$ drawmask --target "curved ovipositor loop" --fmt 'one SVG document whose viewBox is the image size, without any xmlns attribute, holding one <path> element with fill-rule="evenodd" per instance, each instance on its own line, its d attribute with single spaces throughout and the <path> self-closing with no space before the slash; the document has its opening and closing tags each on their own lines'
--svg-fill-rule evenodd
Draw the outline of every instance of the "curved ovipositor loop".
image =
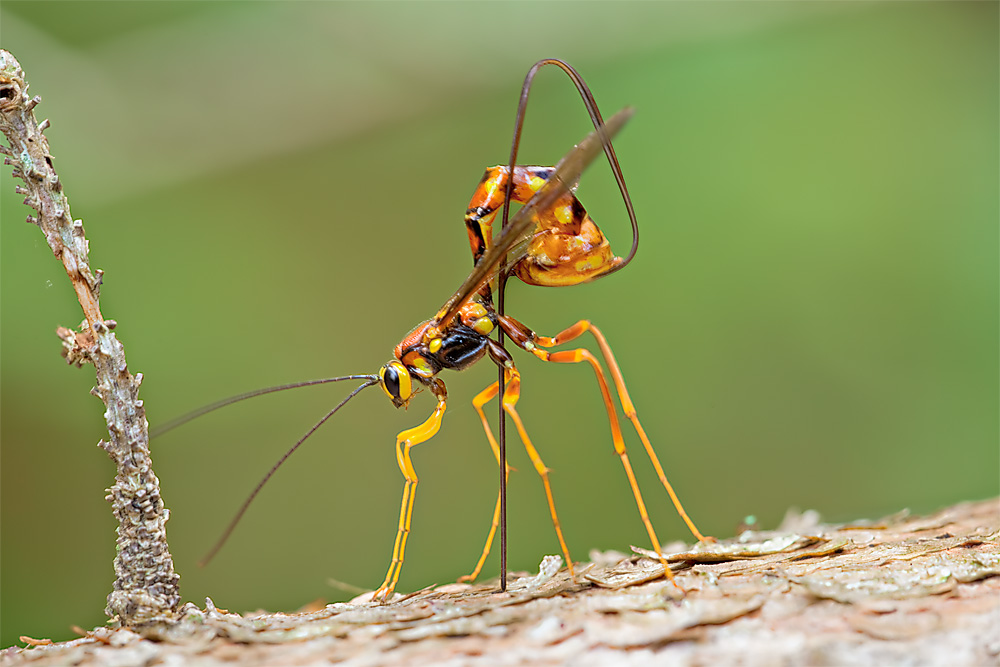
<svg viewBox="0 0 1000 667">
<path fill-rule="evenodd" d="M 624 202 L 632 230 L 633 237 L 630 251 L 622 261 L 600 274 L 594 276 L 591 280 L 599 278 L 621 270 L 631 262 L 637 251 L 639 238 L 637 220 L 632 202 L 615 152 L 609 135 L 604 128 L 604 122 L 593 94 L 579 73 L 567 63 L 558 59 L 551 58 L 539 60 L 530 68 L 523 83 L 516 116 L 514 132 L 508 164 L 508 173 L 512 174 L 517 162 L 517 157 L 530 89 L 535 76 L 540 69 L 548 65 L 558 66 L 571 79 L 583 100 L 588 113 L 599 136 Z M 502 214 L 502 229 L 508 225 L 510 204 L 513 188 L 513 179 L 508 180 Z M 498 312 L 503 313 L 503 288 L 507 278 L 506 267 L 502 265 L 498 285 L 499 297 Z"/>
</svg>

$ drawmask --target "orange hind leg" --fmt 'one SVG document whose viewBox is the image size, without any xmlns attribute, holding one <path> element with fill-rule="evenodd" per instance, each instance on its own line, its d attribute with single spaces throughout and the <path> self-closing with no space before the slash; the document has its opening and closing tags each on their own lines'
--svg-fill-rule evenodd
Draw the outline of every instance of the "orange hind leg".
<svg viewBox="0 0 1000 667">
<path fill-rule="evenodd" d="M 660 481 L 670 497 L 676 510 L 695 538 L 699 541 L 712 540 L 700 532 L 683 507 L 676 493 L 667 478 L 656 454 L 637 416 L 637 412 L 626 388 L 620 368 L 606 339 L 601 331 L 588 320 L 581 320 L 553 337 L 537 337 L 534 344 L 547 348 L 557 346 L 575 339 L 589 330 L 596 340 L 613 379 L 624 413 L 633 425 L 656 472 Z M 579 349 L 553 353 L 533 352 L 538 356 L 557 363 L 577 363 L 586 360 L 595 368 L 609 414 L 614 412 L 607 385 L 596 359 L 586 349 Z M 611 419 L 613 431 L 617 430 L 617 436 L 613 433 L 616 443 L 620 440 L 621 434 L 616 417 Z"/>
<path fill-rule="evenodd" d="M 690 519 L 669 482 L 645 432 L 640 423 L 634 406 L 628 394 L 620 369 L 608 344 L 602 333 L 587 320 L 581 320 L 553 337 L 538 336 L 524 325 L 509 317 L 503 317 L 501 322 L 504 329 L 518 345 L 543 360 L 555 363 L 589 363 L 594 370 L 606 409 L 611 429 L 614 448 L 620 459 L 627 477 L 643 524 L 669 578 L 673 578 L 665 558 L 660 552 L 660 544 L 650 520 L 626 450 L 620 424 L 605 373 L 597 359 L 590 351 L 584 348 L 551 352 L 540 349 L 554 347 L 576 339 L 589 330 L 597 341 L 612 376 L 623 410 L 636 430 L 660 480 L 679 514 L 699 542 L 706 539 Z"/>
</svg>

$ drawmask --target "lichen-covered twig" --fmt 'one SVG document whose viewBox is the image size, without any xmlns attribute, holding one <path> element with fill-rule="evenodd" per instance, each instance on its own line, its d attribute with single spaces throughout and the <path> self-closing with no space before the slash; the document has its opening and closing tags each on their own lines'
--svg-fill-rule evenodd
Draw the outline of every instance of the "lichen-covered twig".
<svg viewBox="0 0 1000 667">
<path fill-rule="evenodd" d="M 64 266 L 87 318 L 79 333 L 60 327 L 66 360 L 77 365 L 94 363 L 98 383 L 92 392 L 105 403 L 110 440 L 98 443 L 117 465 L 116 480 L 107 495 L 119 524 L 115 564 L 116 580 L 105 611 L 127 625 L 142 623 L 175 610 L 179 602 L 178 579 L 168 547 L 165 528 L 168 515 L 160 495 L 158 479 L 153 472 L 143 402 L 137 397 L 142 376 L 128 373 L 123 347 L 112 331 L 117 323 L 103 318 L 98 301 L 102 271 L 90 271 L 87 242 L 81 220 L 73 220 L 62 185 L 54 169 L 44 132 L 49 122 L 37 123 L 32 110 L 41 98 L 29 98 L 23 72 L 17 60 L 6 50 L 0 50 L 0 127 L 11 147 L 0 146 L 6 164 L 13 165 L 13 175 L 26 183 L 14 189 L 37 214 L 26 219 L 41 228 L 52 251 Z"/>
</svg>

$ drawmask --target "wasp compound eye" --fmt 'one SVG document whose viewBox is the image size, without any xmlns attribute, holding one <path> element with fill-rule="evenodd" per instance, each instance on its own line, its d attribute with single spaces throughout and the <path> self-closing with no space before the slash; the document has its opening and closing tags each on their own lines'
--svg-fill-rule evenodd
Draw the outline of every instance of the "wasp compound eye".
<svg viewBox="0 0 1000 667">
<path fill-rule="evenodd" d="M 397 408 L 404 405 L 412 395 L 412 384 L 410 374 L 403 364 L 397 361 L 392 361 L 383 366 L 380 372 L 380 384 L 383 390 Z"/>
<path fill-rule="evenodd" d="M 393 399 L 399 399 L 399 380 L 398 375 L 395 369 L 387 365 L 381 369 L 380 378 L 381 376 L 381 385 L 386 394 Z"/>
</svg>

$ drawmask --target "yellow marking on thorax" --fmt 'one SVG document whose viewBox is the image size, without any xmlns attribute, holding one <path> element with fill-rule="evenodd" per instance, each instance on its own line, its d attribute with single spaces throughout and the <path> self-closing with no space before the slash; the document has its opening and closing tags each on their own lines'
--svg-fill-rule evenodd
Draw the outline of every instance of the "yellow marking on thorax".
<svg viewBox="0 0 1000 667">
<path fill-rule="evenodd" d="M 476 320 L 471 326 L 475 331 L 485 336 L 491 334 L 495 327 L 492 321 L 487 317 L 483 317 Z"/>
</svg>

